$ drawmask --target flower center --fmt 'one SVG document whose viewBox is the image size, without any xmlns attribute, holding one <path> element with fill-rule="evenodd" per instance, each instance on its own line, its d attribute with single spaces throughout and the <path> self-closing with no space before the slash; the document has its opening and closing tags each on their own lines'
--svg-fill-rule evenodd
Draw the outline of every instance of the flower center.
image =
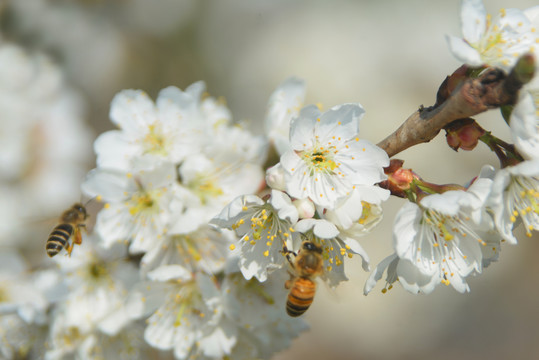
<svg viewBox="0 0 539 360">
<path fill-rule="evenodd" d="M 199 176 L 198 178 L 190 182 L 188 186 L 199 198 L 202 204 L 207 204 L 210 199 L 216 198 L 224 194 L 222 188 L 218 186 L 216 181 L 210 178 Z"/>
<path fill-rule="evenodd" d="M 182 322 L 188 322 L 188 316 L 194 314 L 195 314 L 202 318 L 206 314 L 198 309 L 197 308 L 198 304 L 202 304 L 202 297 L 198 289 L 197 284 L 193 281 L 189 282 L 181 285 L 181 287 L 178 292 L 173 299 L 175 306 L 180 306 L 176 313 L 176 317 L 174 323 L 173 322 L 174 327 L 181 326 Z"/>
<path fill-rule="evenodd" d="M 167 138 L 164 133 L 160 124 L 157 122 L 148 126 L 148 131 L 143 140 L 145 153 L 156 155 L 167 156 L 167 147 L 168 143 Z"/>
<path fill-rule="evenodd" d="M 338 164 L 334 161 L 334 157 L 337 152 L 334 146 L 327 148 L 320 146 L 316 146 L 311 152 L 305 151 L 301 153 L 302 158 L 310 169 L 311 175 L 317 172 L 333 173 Z"/>
<path fill-rule="evenodd" d="M 160 196 L 160 192 L 156 188 L 156 190 L 149 191 L 143 190 L 139 192 L 133 194 L 130 200 L 129 207 L 129 211 L 131 215 L 136 215 L 142 213 L 157 212 L 158 210 L 157 198 Z"/>
</svg>

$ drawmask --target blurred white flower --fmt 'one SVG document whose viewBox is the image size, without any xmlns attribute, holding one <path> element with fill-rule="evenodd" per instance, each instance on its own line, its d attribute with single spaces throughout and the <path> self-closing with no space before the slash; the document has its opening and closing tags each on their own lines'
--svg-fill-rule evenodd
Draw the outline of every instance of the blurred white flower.
<svg viewBox="0 0 539 360">
<path fill-rule="evenodd" d="M 110 88 L 116 87 L 116 83 L 120 80 L 127 56 L 127 43 L 116 25 L 105 17 L 102 6 L 95 6 L 101 11 L 92 11 L 90 4 L 83 4 L 79 2 L 59 3 L 48 0 L 29 0 L 25 1 L 9 1 L 8 7 L 16 25 L 16 30 L 26 37 L 31 37 L 40 46 L 51 49 L 63 59 L 64 65 L 69 76 L 90 93 L 97 94 L 107 93 Z"/>
<path fill-rule="evenodd" d="M 265 132 L 280 156 L 290 149 L 289 136 L 291 120 L 299 114 L 300 110 L 303 106 L 305 98 L 305 82 L 301 79 L 293 77 L 286 80 L 281 84 L 277 88 L 272 94 L 269 99 L 267 112 L 265 120 Z"/>
<path fill-rule="evenodd" d="M 194 356 L 208 355 L 209 349 L 216 347 L 220 349 L 219 353 L 226 354 L 236 340 L 236 334 L 232 331 L 220 331 L 220 325 L 219 321 L 222 315 L 222 300 L 215 280 L 202 273 L 190 273 L 173 266 L 168 266 L 154 272 L 153 282 L 141 284 L 130 296 L 130 307 L 132 316 L 141 317 L 152 314 L 147 320 L 147 324 L 144 335 L 145 339 L 151 346 L 163 350 L 172 350 L 176 359 L 188 359 Z M 219 331 L 219 337 L 214 333 Z"/>
<path fill-rule="evenodd" d="M 179 175 L 183 189 L 182 198 L 186 209 L 171 227 L 171 232 L 181 234 L 192 232 L 209 221 L 215 216 L 231 201 L 239 195 L 257 193 L 263 184 L 264 178 L 261 164 L 265 158 L 266 142 L 260 137 L 255 137 L 247 131 L 236 127 L 223 127 L 214 133 L 214 135 L 200 154 L 190 156 L 179 167 Z"/>
<path fill-rule="evenodd" d="M 104 208 L 100 211 L 97 217 L 95 232 L 99 234 L 102 242 L 107 248 L 119 241 L 130 242 L 130 253 L 137 253 L 145 252 L 152 249 L 157 243 L 159 238 L 164 235 L 169 225 L 170 217 L 173 213 L 179 214 L 182 206 L 176 196 L 175 169 L 170 163 L 162 163 L 161 166 L 157 165 L 152 170 L 133 173 L 106 169 L 96 169 L 90 172 L 87 179 L 82 185 L 83 192 L 88 195 L 106 201 Z"/>
<path fill-rule="evenodd" d="M 277 352 L 289 347 L 293 338 L 297 337 L 299 333 L 307 329 L 306 323 L 300 318 L 292 318 L 286 314 L 285 307 L 288 290 L 285 289 L 284 284 L 289 277 L 288 273 L 283 269 L 274 272 L 268 280 L 262 283 L 255 279 L 245 280 L 240 273 L 229 273 L 223 281 L 221 289 L 224 305 L 224 312 L 227 320 L 237 327 L 237 337 L 236 346 L 231 350 L 230 359 L 268 359 Z"/>
<path fill-rule="evenodd" d="M 461 10 L 462 39 L 454 36 L 446 36 L 451 51 L 457 59 L 468 65 L 476 67 L 484 65 L 498 67 L 508 71 L 515 63 L 519 56 L 529 52 L 533 52 L 538 36 L 530 20 L 523 11 L 516 9 L 502 9 L 493 21 L 487 13 L 481 0 L 463 0 Z"/>
<path fill-rule="evenodd" d="M 58 67 L 42 54 L 30 54 L 16 45 L 0 41 L 0 112 L 2 116 L 0 120 L 0 193 L 4 194 L 0 200 L 0 208 L 10 210 L 2 220 L 0 226 L 0 243 L 20 246 L 28 241 L 25 236 L 27 228 L 20 225 L 30 218 L 41 218 L 50 212 L 58 212 L 75 197 L 79 197 L 80 180 L 86 168 L 85 162 L 89 159 L 90 140 L 91 132 L 83 121 L 84 110 L 82 100 L 77 93 L 66 84 Z"/>
<path fill-rule="evenodd" d="M 69 291 L 65 297 L 57 303 L 52 315 L 49 347 L 45 357 L 52 359 L 71 353 L 88 353 L 84 358 L 88 358 L 92 352 L 90 348 L 99 347 L 94 337 L 107 336 L 115 337 L 132 321 L 132 317 L 124 306 L 127 293 L 139 278 L 137 268 L 129 262 L 125 261 L 126 254 L 125 247 L 120 244 L 112 248 L 107 249 L 99 248 L 97 239 L 93 236 L 86 238 L 77 251 L 73 253 L 71 257 L 58 256 L 54 258 L 64 275 Z"/>
<path fill-rule="evenodd" d="M 201 81 L 187 88 L 184 92 L 175 87 L 169 87 L 161 90 L 155 104 L 146 93 L 140 90 L 124 90 L 116 95 L 111 104 L 110 115 L 111 121 L 121 129 L 104 132 L 95 142 L 95 147 L 98 167 L 118 169 L 129 171 L 136 167 L 151 167 L 161 162 L 179 163 L 189 155 L 197 153 L 200 148 L 201 137 L 204 131 L 204 120 L 200 111 L 200 98 L 205 86 Z"/>
<path fill-rule="evenodd" d="M 291 149 L 281 156 L 281 163 L 285 172 L 285 179 L 289 196 L 300 199 L 309 198 L 318 206 L 331 209 L 335 207 L 338 200 L 348 195 L 353 189 L 355 185 L 371 185 L 384 179 L 383 167 L 389 165 L 389 158 L 384 151 L 367 141 L 358 139 L 359 125 L 359 119 L 363 116 L 364 110 L 359 104 L 344 104 L 333 108 L 323 114 L 316 106 L 308 106 L 301 110 L 299 117 L 294 119 L 291 125 L 290 136 Z"/>
<path fill-rule="evenodd" d="M 195 231 L 185 234 L 175 234 L 171 232 L 159 239 L 152 248 L 148 250 L 141 260 L 140 266 L 143 274 L 147 273 L 162 266 L 169 265 L 178 265 L 191 272 L 201 271 L 207 274 L 216 274 L 223 270 L 230 251 L 229 247 L 236 239 L 233 233 L 226 230 L 218 229 L 205 225 L 198 227 Z"/>
</svg>

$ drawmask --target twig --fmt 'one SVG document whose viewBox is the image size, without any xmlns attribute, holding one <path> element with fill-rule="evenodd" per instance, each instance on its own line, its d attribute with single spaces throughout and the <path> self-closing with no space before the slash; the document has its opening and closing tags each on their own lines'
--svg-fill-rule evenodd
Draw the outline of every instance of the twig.
<svg viewBox="0 0 539 360">
<path fill-rule="evenodd" d="M 506 105 L 514 104 L 518 96 L 518 92 L 522 86 L 533 78 L 534 60 L 533 55 L 524 55 L 519 60 L 509 75 L 498 69 L 492 68 L 486 70 L 477 78 L 468 78 L 459 85 L 444 102 L 437 106 L 428 108 L 422 107 L 415 112 L 392 134 L 378 144 L 391 157 L 412 146 L 430 141 L 438 134 L 440 130 L 453 121 L 473 116 L 490 109 Z"/>
</svg>

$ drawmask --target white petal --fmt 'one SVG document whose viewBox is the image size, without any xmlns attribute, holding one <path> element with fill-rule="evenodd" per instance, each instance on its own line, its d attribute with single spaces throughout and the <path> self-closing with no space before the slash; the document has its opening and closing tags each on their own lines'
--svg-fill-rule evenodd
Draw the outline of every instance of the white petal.
<svg viewBox="0 0 539 360">
<path fill-rule="evenodd" d="M 110 116 L 112 122 L 128 133 L 138 133 L 143 128 L 151 124 L 155 121 L 155 111 L 153 102 L 146 93 L 140 90 L 123 90 L 114 97 L 111 103 Z"/>
<path fill-rule="evenodd" d="M 375 268 L 370 275 L 365 284 L 363 292 L 365 296 L 375 287 L 377 283 L 382 277 L 384 272 L 393 261 L 398 261 L 398 258 L 396 254 L 392 254 L 381 261 Z"/>
<path fill-rule="evenodd" d="M 472 43 L 476 43 L 480 40 L 486 29 L 486 10 L 481 0 L 465 0 L 462 2 L 461 13 L 462 31 L 464 39 Z"/>
<path fill-rule="evenodd" d="M 345 237 L 341 238 L 347 246 L 351 247 L 349 251 L 360 256 L 362 259 L 362 268 L 366 271 L 370 271 L 370 261 L 369 257 L 367 253 L 364 249 L 359 243 L 356 239 Z"/>
<path fill-rule="evenodd" d="M 290 145 L 293 150 L 302 150 L 306 148 L 310 148 L 315 144 L 313 143 L 314 137 L 314 126 L 321 114 L 320 110 L 313 104 L 302 109 L 298 117 L 293 119 L 291 123 L 290 134 Z"/>
<path fill-rule="evenodd" d="M 186 281 L 192 279 L 191 272 L 182 266 L 178 265 L 165 265 L 157 268 L 147 274 L 148 278 L 153 281 L 162 281 L 175 280 Z"/>
<path fill-rule="evenodd" d="M 294 225 L 298 220 L 298 213 L 296 207 L 292 203 L 290 197 L 286 193 L 276 190 L 272 190 L 271 197 L 269 201 L 272 206 L 278 211 L 278 217 L 284 220 L 289 220 Z"/>
<path fill-rule="evenodd" d="M 330 221 L 315 219 L 303 219 L 298 222 L 295 226 L 295 230 L 301 233 L 305 233 L 311 229 L 312 229 L 314 234 L 319 237 L 325 239 L 330 239 L 335 237 L 340 233 L 333 223 L 328 222 Z"/>
<path fill-rule="evenodd" d="M 511 115 L 510 125 L 514 142 L 516 147 L 522 155 L 528 158 L 539 158 L 539 119 L 537 116 L 537 110 L 535 106 L 534 100 L 531 94 L 526 92 L 520 98 Z"/>
<path fill-rule="evenodd" d="M 440 284 L 441 280 L 437 271 L 431 276 L 424 274 L 408 260 L 400 259 L 397 265 L 397 274 L 402 286 L 408 291 L 414 294 L 420 293 L 427 294 L 431 293 L 438 284 Z"/>
<path fill-rule="evenodd" d="M 452 36 L 446 35 L 446 39 L 451 51 L 456 58 L 463 63 L 472 66 L 482 66 L 483 62 L 479 53 L 467 43 L 463 40 L 459 38 Z"/>
<path fill-rule="evenodd" d="M 393 232 L 394 249 L 399 257 L 415 261 L 414 255 L 416 246 L 415 243 L 418 232 L 419 224 L 419 220 L 421 217 L 422 213 L 420 209 L 415 203 L 407 202 L 399 211 L 396 216 Z"/>
</svg>

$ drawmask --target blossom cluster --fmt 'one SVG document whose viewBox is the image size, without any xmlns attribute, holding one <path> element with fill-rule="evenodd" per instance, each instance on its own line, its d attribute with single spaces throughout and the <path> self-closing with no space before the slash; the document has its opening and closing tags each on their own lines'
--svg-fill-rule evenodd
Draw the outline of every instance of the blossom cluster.
<svg viewBox="0 0 539 360">
<path fill-rule="evenodd" d="M 516 244 L 517 240 L 513 232 L 517 225 L 523 223 L 525 234 L 529 237 L 539 229 L 539 75 L 536 69 L 534 78 L 520 92 L 517 102 L 511 110 L 508 122 L 515 147 L 506 149 L 512 156 L 512 161 L 508 162 L 505 156 L 500 157 L 503 168 L 496 171 L 492 166 L 485 166 L 469 186 L 457 189 L 451 186 L 433 187 L 410 175 L 411 188 L 406 191 L 414 200 L 404 205 L 396 216 L 393 232 L 393 245 L 395 252 L 380 262 L 365 284 L 364 291 L 367 295 L 387 270 L 385 292 L 398 280 L 405 289 L 413 293 L 430 293 L 439 284 L 450 285 L 459 292 L 465 292 L 470 290 L 465 278 L 478 274 L 493 261 L 498 260 L 502 242 Z M 510 71 L 520 56 L 536 50 L 539 39 L 536 29 L 539 25 L 539 5 L 524 11 L 516 9 L 502 9 L 494 20 L 487 14 L 481 0 L 464 0 L 461 13 L 463 39 L 447 36 L 450 49 L 455 57 L 471 68 L 482 70 L 494 67 Z M 473 145 L 468 150 L 472 150 L 485 131 L 475 136 Z M 403 174 L 394 173 L 394 181 L 402 180 Z"/>
<path fill-rule="evenodd" d="M 96 223 L 80 226 L 83 242 L 40 263 L 39 269 L 30 269 L 22 255 L 11 219 L 28 206 L 28 193 L 39 206 L 72 191 L 73 167 L 32 166 L 36 163 L 79 163 L 83 160 L 84 128 L 78 121 L 82 108 L 77 96 L 70 96 L 54 67 L 41 57 L 30 58 L 17 47 L 0 43 L 0 107 L 5 120 L 1 124 L 0 184 L 3 218 L 8 220 L 0 229 L 0 358 L 40 357 L 47 359 L 146 358 L 162 352 L 179 359 L 267 359 L 284 348 L 307 327 L 305 321 L 287 315 L 285 306 L 292 293 L 286 289 L 295 278 L 303 243 L 310 242 L 321 250 L 321 278 L 304 279 L 335 287 L 348 279 L 344 265 L 358 254 L 364 271 L 370 271 L 370 258 L 361 241 L 382 219 L 382 203 L 392 195 L 406 199 L 396 216 L 393 231 L 393 252 L 377 265 L 365 282 L 364 293 L 368 295 L 387 272 L 385 292 L 398 281 L 408 292 L 428 294 L 443 283 L 462 293 L 471 290 L 467 281 L 499 258 L 503 242 L 517 244 L 519 224 L 530 238 L 539 227 L 539 74 L 519 91 L 515 104 L 504 110 L 514 145 L 501 141 L 485 130 L 465 133 L 475 138 L 461 146 L 465 127 L 476 123 L 470 118 L 449 130 L 448 142 L 453 149 L 473 150 L 479 141 L 486 142 L 500 159 L 501 169 L 486 165 L 466 186 L 431 184 L 387 154 L 384 150 L 359 135 L 366 109 L 359 103 L 344 103 L 324 110 L 322 105 L 305 105 L 306 87 L 303 80 L 293 77 L 286 80 L 271 94 L 264 123 L 265 135 L 254 136 L 242 122 L 235 121 L 224 100 L 207 94 L 204 82 L 197 82 L 182 90 L 172 85 L 160 91 L 154 100 L 142 90 L 122 90 L 112 99 L 109 116 L 116 129 L 101 134 L 95 141 L 96 167 L 88 173 L 80 189 L 89 203 L 100 209 L 90 215 Z M 472 78 L 491 68 L 512 72 L 520 57 L 534 51 L 538 41 L 539 6 L 524 11 L 505 9 L 494 19 L 487 15 L 481 0 L 464 0 L 461 14 L 463 38 L 448 36 L 449 48 Z M 35 141 L 44 142 L 43 151 L 25 155 Z M 77 133 L 76 137 L 61 136 L 67 132 Z"/>
</svg>

